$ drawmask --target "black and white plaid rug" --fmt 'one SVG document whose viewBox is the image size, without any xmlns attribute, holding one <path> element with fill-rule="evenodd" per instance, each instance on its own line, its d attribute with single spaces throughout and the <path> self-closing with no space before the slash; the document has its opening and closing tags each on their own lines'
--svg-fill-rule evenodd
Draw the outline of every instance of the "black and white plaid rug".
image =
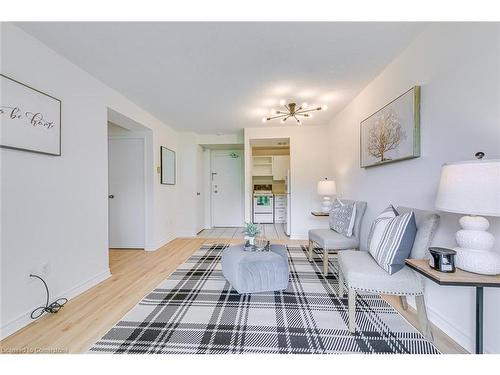
<svg viewBox="0 0 500 375">
<path fill-rule="evenodd" d="M 327 353 L 404 353 L 435 354 L 439 351 L 387 303 L 377 295 L 359 295 L 357 300 L 356 319 L 361 330 L 354 335 L 349 333 L 347 325 L 347 298 L 338 298 L 336 263 L 330 263 L 330 275 L 326 280 L 321 274 L 322 265 L 319 256 L 313 264 L 307 260 L 305 247 L 289 247 L 290 281 L 287 291 L 239 295 L 222 276 L 220 259 L 225 245 L 208 245 L 202 247 L 171 275 L 137 305 L 99 341 L 90 349 L 90 353 L 166 353 L 170 354 L 285 353 L 297 354 L 302 353 L 320 354 Z"/>
</svg>

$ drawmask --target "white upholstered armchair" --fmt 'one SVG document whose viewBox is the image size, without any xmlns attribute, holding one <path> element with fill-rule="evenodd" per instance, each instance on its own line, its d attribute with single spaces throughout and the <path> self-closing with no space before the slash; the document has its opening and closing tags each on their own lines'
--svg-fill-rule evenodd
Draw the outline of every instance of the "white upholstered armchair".
<svg viewBox="0 0 500 375">
<path fill-rule="evenodd" d="M 424 283 L 422 277 L 407 266 L 391 275 L 379 266 L 368 251 L 344 251 L 339 254 L 338 260 L 339 268 L 339 296 L 343 298 L 346 287 L 348 292 L 349 328 L 350 332 L 354 334 L 356 327 L 356 318 L 355 314 L 356 300 L 356 293 L 362 292 L 400 296 L 403 309 L 407 308 L 406 296 L 415 296 L 417 311 L 422 332 L 432 342 L 432 334 L 427 316 L 424 297 Z M 423 259 L 428 257 L 428 249 L 439 223 L 440 217 L 435 212 L 402 207 L 397 207 L 397 211 L 401 214 L 411 211 L 415 212 L 417 231 L 410 257 L 416 259 Z"/>
</svg>

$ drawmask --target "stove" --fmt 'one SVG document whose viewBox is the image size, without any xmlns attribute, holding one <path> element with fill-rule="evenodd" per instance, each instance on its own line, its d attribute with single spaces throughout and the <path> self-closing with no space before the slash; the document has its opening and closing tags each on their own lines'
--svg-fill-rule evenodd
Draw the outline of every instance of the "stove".
<svg viewBox="0 0 500 375">
<path fill-rule="evenodd" d="M 253 205 L 253 223 L 274 223 L 274 196 L 272 190 L 272 184 L 254 184 Z"/>
</svg>

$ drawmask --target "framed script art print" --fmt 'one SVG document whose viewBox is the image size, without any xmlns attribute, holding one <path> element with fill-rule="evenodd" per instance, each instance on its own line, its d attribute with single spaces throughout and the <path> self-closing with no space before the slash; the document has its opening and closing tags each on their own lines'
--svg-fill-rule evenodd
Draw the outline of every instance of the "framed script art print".
<svg viewBox="0 0 500 375">
<path fill-rule="evenodd" d="M 160 178 L 161 176 L 161 184 L 170 185 L 175 185 L 176 181 L 175 152 L 165 147 L 161 146 L 161 167 L 160 169 L 161 173 Z"/>
<path fill-rule="evenodd" d="M 59 156 L 61 155 L 61 101 L 49 95 L 30 87 L 0 73 L 0 120 L 1 128 L 0 147 L 28 151 Z"/>
<path fill-rule="evenodd" d="M 360 167 L 365 168 L 418 157 L 420 156 L 420 86 L 415 86 L 361 122 L 360 127 Z"/>
</svg>

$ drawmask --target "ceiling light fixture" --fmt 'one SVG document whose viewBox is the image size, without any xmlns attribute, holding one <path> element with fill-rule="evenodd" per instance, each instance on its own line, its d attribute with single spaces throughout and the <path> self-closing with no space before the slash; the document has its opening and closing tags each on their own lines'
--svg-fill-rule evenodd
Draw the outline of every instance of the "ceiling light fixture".
<svg viewBox="0 0 500 375">
<path fill-rule="evenodd" d="M 297 104 L 293 102 L 286 104 L 286 100 L 281 100 L 280 103 L 286 110 L 271 110 L 271 117 L 264 117 L 262 120 L 264 123 L 268 121 L 276 119 L 280 119 L 283 124 L 287 119 L 291 118 L 295 119 L 298 125 L 301 125 L 302 123 L 298 117 L 312 118 L 312 114 L 309 112 L 324 110 L 328 109 L 326 105 L 320 106 L 309 106 L 306 102 L 297 107 Z"/>
</svg>

